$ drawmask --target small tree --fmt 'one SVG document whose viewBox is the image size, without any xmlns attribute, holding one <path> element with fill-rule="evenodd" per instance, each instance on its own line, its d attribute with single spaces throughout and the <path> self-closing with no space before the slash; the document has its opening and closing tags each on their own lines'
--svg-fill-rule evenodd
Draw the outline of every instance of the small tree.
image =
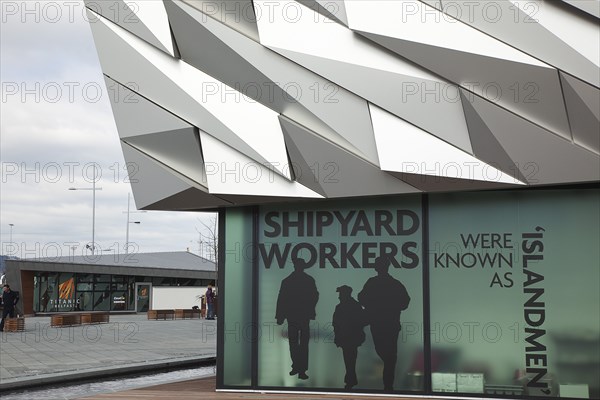
<svg viewBox="0 0 600 400">
<path fill-rule="evenodd" d="M 203 227 L 201 229 L 195 228 L 199 235 L 198 243 L 200 255 L 216 263 L 218 262 L 218 218 L 216 215 L 211 217 L 208 223 L 200 220 L 199 221 Z"/>
<path fill-rule="evenodd" d="M 209 220 L 208 223 L 198 219 L 202 227 L 201 229 L 195 228 L 199 235 L 198 243 L 200 256 L 204 257 L 209 260 L 215 262 L 215 270 L 218 274 L 219 237 L 218 236 L 218 217 L 215 213 Z M 217 279 L 215 279 L 215 287 L 217 287 Z"/>
</svg>

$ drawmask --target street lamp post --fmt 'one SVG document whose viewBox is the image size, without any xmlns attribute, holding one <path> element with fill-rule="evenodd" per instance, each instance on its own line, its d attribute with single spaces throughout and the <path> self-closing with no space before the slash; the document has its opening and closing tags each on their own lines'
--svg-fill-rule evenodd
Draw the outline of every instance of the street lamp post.
<svg viewBox="0 0 600 400">
<path fill-rule="evenodd" d="M 130 193 L 128 193 L 128 204 L 126 213 L 127 213 L 126 237 L 125 250 L 125 254 L 128 254 L 129 238 L 129 225 L 132 224 L 138 224 L 142 223 L 140 221 L 136 221 L 130 222 L 130 213 L 136 213 L 134 212 L 140 213 L 144 213 L 147 211 L 130 211 Z"/>
<path fill-rule="evenodd" d="M 13 223 L 9 223 L 10 229 L 10 233 L 9 237 L 10 239 L 9 244 L 10 242 L 12 246 L 12 233 L 14 224 Z"/>
<path fill-rule="evenodd" d="M 94 255 L 95 249 L 95 208 L 96 190 L 102 190 L 102 187 L 98 188 L 96 186 L 96 166 L 94 163 L 94 175 L 92 184 L 92 188 L 78 188 L 72 187 L 68 189 L 73 191 L 78 190 L 91 190 L 93 194 L 92 199 L 92 239 L 91 246 L 85 246 L 91 249 L 92 255 Z"/>
</svg>

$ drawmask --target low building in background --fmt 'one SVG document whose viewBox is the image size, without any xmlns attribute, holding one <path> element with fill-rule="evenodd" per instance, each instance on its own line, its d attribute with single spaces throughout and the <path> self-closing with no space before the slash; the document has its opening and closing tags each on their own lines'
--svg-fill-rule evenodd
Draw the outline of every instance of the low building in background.
<svg viewBox="0 0 600 400">
<path fill-rule="evenodd" d="M 39 259 L 6 260 L 6 279 L 13 289 L 19 291 L 21 295 L 17 313 L 27 315 L 61 312 L 86 311 L 144 312 L 154 308 L 165 308 L 160 305 L 168 304 L 170 308 L 190 308 L 202 305 L 197 297 L 204 294 L 209 283 L 214 283 L 216 279 L 216 267 L 214 262 L 189 252 L 158 252 L 156 253 L 118 254 L 90 256 L 62 257 Z"/>
</svg>

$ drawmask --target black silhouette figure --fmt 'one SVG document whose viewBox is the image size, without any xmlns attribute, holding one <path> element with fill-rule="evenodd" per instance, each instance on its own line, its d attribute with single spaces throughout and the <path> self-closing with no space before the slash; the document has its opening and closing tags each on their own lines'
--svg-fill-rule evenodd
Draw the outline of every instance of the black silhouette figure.
<svg viewBox="0 0 600 400">
<path fill-rule="evenodd" d="M 0 326 L 0 332 L 2 332 L 5 324 L 6 317 L 14 318 L 16 309 L 16 305 L 19 300 L 19 292 L 10 290 L 10 285 L 6 284 L 3 287 L 1 296 L 2 300 L 3 310 L 1 315 Z"/>
<path fill-rule="evenodd" d="M 314 279 L 303 271 L 309 266 L 304 259 L 297 258 L 293 260 L 294 266 L 294 271 L 282 281 L 277 301 L 276 316 L 277 324 L 281 325 L 287 318 L 288 324 L 288 333 L 290 353 L 292 361 L 292 368 L 290 375 L 298 375 L 298 379 L 308 379 L 306 372 L 308 368 L 309 338 L 310 332 L 308 323 L 316 317 L 315 309 L 319 296 Z"/>
<path fill-rule="evenodd" d="M 357 348 L 364 342 L 365 338 L 364 327 L 367 325 L 364 311 L 360 304 L 351 296 L 352 292 L 352 288 L 346 285 L 342 285 L 335 290 L 339 293 L 339 303 L 336 307 L 333 315 L 334 341 L 337 347 L 342 347 L 344 361 L 346 372 L 344 380 L 345 384 L 345 389 L 349 390 L 354 386 L 358 384 L 356 373 Z"/>
<path fill-rule="evenodd" d="M 48 289 L 46 289 L 43 294 L 41 298 L 41 304 L 42 312 L 47 312 L 47 307 L 50 300 L 50 297 L 48 293 Z"/>
<path fill-rule="evenodd" d="M 390 259 L 385 256 L 380 256 L 375 261 L 375 268 L 377 276 L 370 278 L 365 284 L 362 291 L 358 295 L 358 301 L 365 308 L 377 354 L 382 359 L 384 366 L 383 375 L 384 391 L 389 392 L 393 391 L 393 387 L 397 357 L 397 342 L 400 329 L 400 317 L 401 311 L 407 309 L 410 298 L 403 284 L 392 277 L 389 273 Z"/>
</svg>

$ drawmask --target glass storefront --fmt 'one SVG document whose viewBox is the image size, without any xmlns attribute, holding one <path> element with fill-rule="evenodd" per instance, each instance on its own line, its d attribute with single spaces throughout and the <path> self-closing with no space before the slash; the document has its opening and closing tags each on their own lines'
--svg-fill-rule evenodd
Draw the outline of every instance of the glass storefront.
<svg viewBox="0 0 600 400">
<path fill-rule="evenodd" d="M 135 311 L 135 282 L 149 282 L 156 286 L 207 286 L 212 280 L 167 277 L 163 278 L 102 274 L 74 273 L 42 272 L 36 272 L 34 276 L 34 291 L 33 295 L 35 312 L 105 311 Z"/>
<path fill-rule="evenodd" d="M 253 209 L 228 209 L 224 211 L 224 262 L 220 271 L 225 309 L 219 340 L 225 352 L 220 359 L 218 388 L 412 394 L 444 394 L 453 396 L 598 398 L 600 394 L 600 247 L 600 191 L 596 189 L 575 189 L 437 194 L 260 206 Z"/>
</svg>

